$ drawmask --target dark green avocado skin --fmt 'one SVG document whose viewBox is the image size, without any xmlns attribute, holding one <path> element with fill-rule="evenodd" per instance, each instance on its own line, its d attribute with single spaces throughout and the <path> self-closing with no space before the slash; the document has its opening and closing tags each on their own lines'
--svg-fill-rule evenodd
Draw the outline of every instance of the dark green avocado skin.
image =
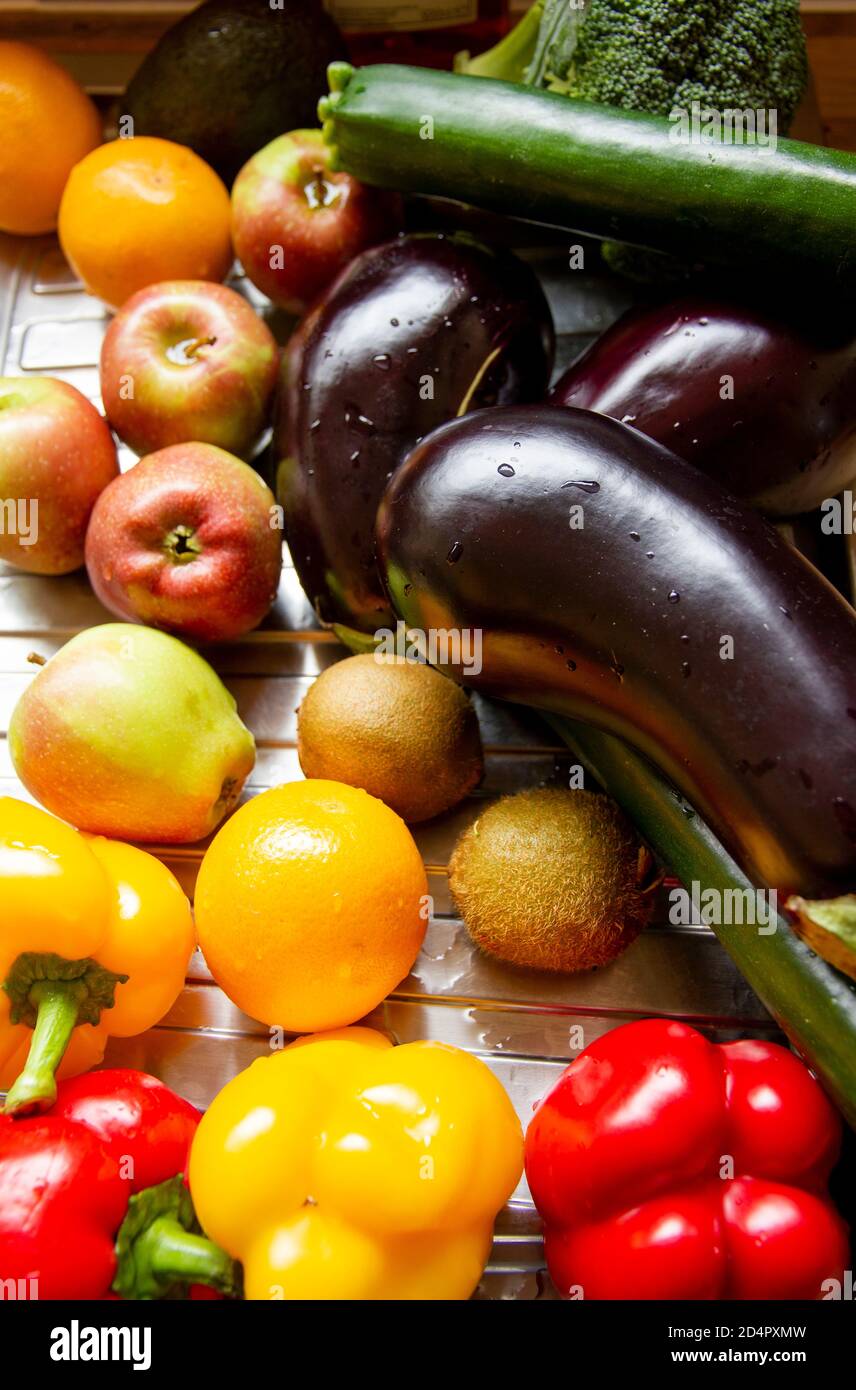
<svg viewBox="0 0 856 1390">
<path fill-rule="evenodd" d="M 157 136 L 190 146 L 230 184 L 244 163 L 270 140 L 290 130 L 317 126 L 317 101 L 327 91 L 326 70 L 328 63 L 348 56 L 342 33 L 317 0 L 283 0 L 282 8 L 271 8 L 268 0 L 209 0 L 166 32 L 135 74 L 125 95 L 121 113 L 132 116 L 134 135 Z"/>
</svg>

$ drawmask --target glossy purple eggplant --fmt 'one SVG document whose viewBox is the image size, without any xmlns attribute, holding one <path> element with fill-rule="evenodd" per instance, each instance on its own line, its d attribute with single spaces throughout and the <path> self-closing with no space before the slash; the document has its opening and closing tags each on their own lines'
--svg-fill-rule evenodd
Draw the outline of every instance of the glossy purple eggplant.
<svg viewBox="0 0 856 1390">
<path fill-rule="evenodd" d="M 853 326 L 802 320 L 784 323 L 764 311 L 695 295 L 650 308 L 632 310 L 616 322 L 557 382 L 550 396 L 554 404 L 593 409 L 634 426 L 717 480 L 736 495 L 769 514 L 786 515 L 811 510 L 849 484 L 856 475 L 856 333 Z"/>
<path fill-rule="evenodd" d="M 278 496 L 284 510 L 286 534 L 298 576 L 321 621 L 370 634 L 394 621 L 374 560 L 374 519 L 383 489 L 407 448 L 437 425 L 474 407 L 542 399 L 549 381 L 554 343 L 551 314 L 534 273 L 509 252 L 491 249 L 466 236 L 420 235 L 401 237 L 356 258 L 301 325 L 284 354 L 274 446 Z"/>
<path fill-rule="evenodd" d="M 644 435 L 599 413 L 542 406 L 479 412 L 438 429 L 415 448 L 388 487 L 378 516 L 378 554 L 395 607 L 409 626 L 439 633 L 472 630 L 456 647 L 471 653 L 481 632 L 481 661 L 455 666 L 456 643 L 447 639 L 447 673 L 490 695 L 565 714 L 619 735 L 653 761 L 696 808 L 758 886 L 813 895 L 856 888 L 856 613 L 765 519 Z"/>
</svg>

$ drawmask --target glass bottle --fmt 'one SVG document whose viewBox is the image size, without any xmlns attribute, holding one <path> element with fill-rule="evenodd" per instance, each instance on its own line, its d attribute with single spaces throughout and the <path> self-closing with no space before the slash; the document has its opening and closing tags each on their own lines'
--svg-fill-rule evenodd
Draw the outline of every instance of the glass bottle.
<svg viewBox="0 0 856 1390">
<path fill-rule="evenodd" d="M 325 4 L 345 33 L 353 61 L 357 64 L 395 62 L 450 69 L 456 53 L 465 49 L 474 54 L 483 51 L 499 40 L 509 28 L 509 0 L 325 0 Z"/>
</svg>

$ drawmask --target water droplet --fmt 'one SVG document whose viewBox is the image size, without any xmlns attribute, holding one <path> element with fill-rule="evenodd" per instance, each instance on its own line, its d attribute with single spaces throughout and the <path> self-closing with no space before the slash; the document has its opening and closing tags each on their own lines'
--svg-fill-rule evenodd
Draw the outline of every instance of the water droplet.
<svg viewBox="0 0 856 1390">
<path fill-rule="evenodd" d="M 632 530 L 629 534 L 631 539 L 635 541 L 635 542 L 639 542 L 641 538 L 639 533 Z"/>
<path fill-rule="evenodd" d="M 575 661 L 568 659 L 566 663 L 567 669 L 571 671 L 575 671 L 577 669 L 577 665 Z"/>
<path fill-rule="evenodd" d="M 655 553 L 651 551 L 647 551 L 646 553 L 646 557 L 650 559 L 656 558 L 655 557 Z"/>
<path fill-rule="evenodd" d="M 349 427 L 368 434 L 374 433 L 375 427 L 373 421 L 362 413 L 359 408 L 353 405 L 346 405 L 344 414 L 345 424 Z"/>
<path fill-rule="evenodd" d="M 310 427 L 310 431 L 315 431 L 320 428 L 321 424 L 320 418 L 317 418 L 311 422 Z"/>
<path fill-rule="evenodd" d="M 413 589 L 413 585 L 410 581 L 404 585 L 403 589 L 403 593 L 405 597 L 410 595 Z"/>
<path fill-rule="evenodd" d="M 503 463 L 498 466 L 497 472 L 501 475 L 508 478 L 515 476 L 515 469 L 510 463 Z"/>
<path fill-rule="evenodd" d="M 390 325 L 396 328 L 400 326 L 400 322 L 398 318 L 390 318 Z"/>
<path fill-rule="evenodd" d="M 571 480 L 561 485 L 563 489 L 574 487 L 588 494 L 593 494 L 599 492 L 601 486 L 598 482 L 590 480 Z"/>
<path fill-rule="evenodd" d="M 459 561 L 463 552 L 463 545 L 461 541 L 454 541 L 451 545 L 447 554 L 447 563 L 454 564 Z"/>
<path fill-rule="evenodd" d="M 792 621 L 792 616 L 789 610 L 785 607 L 780 605 L 780 610 L 784 615 L 788 619 Z"/>
<path fill-rule="evenodd" d="M 673 589 L 669 592 L 668 597 L 668 601 L 671 603 L 675 603 L 679 602 L 680 598 L 679 592 Z"/>
<path fill-rule="evenodd" d="M 519 441 L 514 441 L 513 443 L 513 447 L 517 449 L 521 448 L 521 442 Z"/>
<path fill-rule="evenodd" d="M 691 674 L 691 666 L 689 662 L 683 661 L 681 667 L 684 678 L 688 678 Z"/>
<path fill-rule="evenodd" d="M 680 635 L 680 640 L 682 643 L 689 644 L 690 638 L 688 634 L 685 633 Z"/>
<path fill-rule="evenodd" d="M 372 360 L 374 365 L 380 370 L 389 371 L 391 364 L 391 358 L 389 354 L 385 353 L 375 354 Z"/>
</svg>

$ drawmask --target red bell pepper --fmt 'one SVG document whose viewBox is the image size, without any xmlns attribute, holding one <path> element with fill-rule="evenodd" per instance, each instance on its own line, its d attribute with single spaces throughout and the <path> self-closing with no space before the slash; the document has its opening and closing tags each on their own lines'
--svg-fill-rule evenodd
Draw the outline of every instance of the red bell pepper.
<svg viewBox="0 0 856 1390">
<path fill-rule="evenodd" d="M 153 1076 L 119 1068 L 86 1074 L 60 1083 L 52 1111 L 26 1119 L 0 1115 L 0 1282 L 6 1297 L 53 1299 L 99 1299 L 109 1296 L 111 1287 L 125 1297 L 152 1298 L 184 1292 L 190 1284 L 206 1284 L 228 1293 L 235 1292 L 232 1260 L 199 1233 L 183 1177 L 189 1146 L 200 1117 L 199 1112 Z"/>
<path fill-rule="evenodd" d="M 537 1108 L 526 1137 L 526 1171 L 532 1195 L 545 1224 L 545 1250 L 549 1272 L 562 1295 L 590 1299 L 821 1299 L 825 1280 L 843 1279 L 848 1259 L 848 1230 L 826 1195 L 826 1183 L 840 1147 L 842 1123 L 814 1077 L 792 1053 L 774 1044 L 749 1040 L 715 1045 L 687 1025 L 652 1019 L 615 1028 L 584 1049 Z"/>
</svg>

